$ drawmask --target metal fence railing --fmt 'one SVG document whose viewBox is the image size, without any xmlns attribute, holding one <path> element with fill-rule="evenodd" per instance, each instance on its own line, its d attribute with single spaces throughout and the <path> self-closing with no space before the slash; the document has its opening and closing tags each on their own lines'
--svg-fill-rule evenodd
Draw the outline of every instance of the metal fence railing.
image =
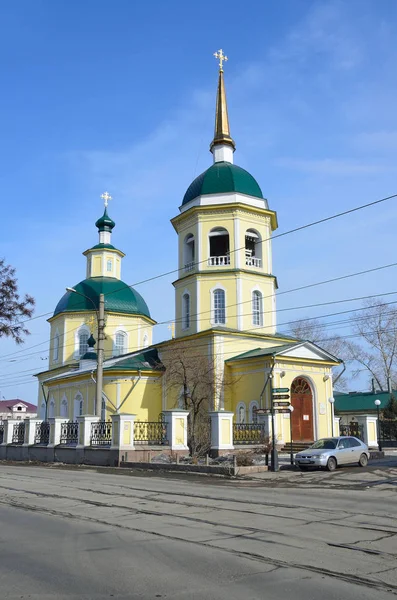
<svg viewBox="0 0 397 600">
<path fill-rule="evenodd" d="M 71 421 L 65 422 L 61 424 L 60 439 L 60 444 L 65 445 L 77 445 L 78 442 L 79 424 L 78 422 Z"/>
<path fill-rule="evenodd" d="M 12 443 L 15 444 L 23 444 L 24 442 L 25 430 L 25 425 L 24 421 L 19 423 L 15 423 L 13 426 Z"/>
<path fill-rule="evenodd" d="M 340 424 L 340 435 L 343 436 L 352 436 L 357 438 L 361 440 L 364 440 L 364 426 L 355 422 L 347 425 L 345 424 Z"/>
<path fill-rule="evenodd" d="M 233 440 L 234 444 L 238 445 L 249 444 L 262 444 L 266 442 L 267 438 L 265 424 L 253 423 L 233 423 Z"/>
<path fill-rule="evenodd" d="M 37 423 L 36 425 L 34 443 L 37 444 L 44 445 L 48 445 L 49 443 L 50 430 L 50 426 L 49 422 L 44 421 L 40 423 Z"/>
<path fill-rule="evenodd" d="M 167 424 L 161 420 L 156 422 L 144 422 L 136 421 L 134 424 L 134 443 L 139 444 L 164 445 L 168 444 L 167 433 Z"/>
<path fill-rule="evenodd" d="M 112 421 L 100 421 L 91 424 L 91 446 L 107 446 L 111 445 L 112 437 Z"/>
</svg>

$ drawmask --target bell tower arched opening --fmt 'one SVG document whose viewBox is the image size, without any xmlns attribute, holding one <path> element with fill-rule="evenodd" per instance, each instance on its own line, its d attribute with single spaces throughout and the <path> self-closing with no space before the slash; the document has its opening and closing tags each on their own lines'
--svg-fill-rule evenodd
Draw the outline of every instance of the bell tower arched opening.
<svg viewBox="0 0 397 600">
<path fill-rule="evenodd" d="M 291 415 L 292 421 L 292 437 L 293 441 L 314 441 L 313 404 L 313 393 L 309 382 L 303 377 L 298 377 L 292 382 L 291 389 L 291 404 L 294 409 Z"/>
<path fill-rule="evenodd" d="M 209 233 L 209 253 L 208 266 L 219 266 L 230 265 L 230 249 L 229 234 L 226 228 L 220 227 L 215 227 Z"/>
</svg>

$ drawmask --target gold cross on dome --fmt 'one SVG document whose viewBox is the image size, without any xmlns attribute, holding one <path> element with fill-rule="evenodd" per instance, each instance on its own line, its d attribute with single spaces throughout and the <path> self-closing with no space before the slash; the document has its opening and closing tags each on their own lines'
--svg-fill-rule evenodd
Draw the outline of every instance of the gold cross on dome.
<svg viewBox="0 0 397 600">
<path fill-rule="evenodd" d="M 223 50 L 221 49 L 214 53 L 214 57 L 218 59 L 219 59 L 219 63 L 220 71 L 223 71 L 223 62 L 229 61 L 227 56 L 223 54 Z"/>
<path fill-rule="evenodd" d="M 112 199 L 111 195 L 106 191 L 101 196 L 101 197 L 104 201 L 105 209 L 108 205 L 108 201 Z"/>
<path fill-rule="evenodd" d="M 91 331 L 92 332 L 94 328 L 97 324 L 97 319 L 92 315 L 86 319 L 85 323 L 89 328 Z"/>
</svg>

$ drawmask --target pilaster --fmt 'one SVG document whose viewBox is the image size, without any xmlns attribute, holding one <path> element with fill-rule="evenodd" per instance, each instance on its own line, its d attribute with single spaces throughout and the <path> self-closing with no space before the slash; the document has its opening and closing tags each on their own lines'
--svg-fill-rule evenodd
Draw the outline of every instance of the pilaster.
<svg viewBox="0 0 397 600">
<path fill-rule="evenodd" d="M 167 432 L 168 442 L 171 450 L 184 450 L 188 451 L 187 438 L 187 419 L 190 411 L 185 410 L 175 409 L 173 410 L 167 410 L 163 411 L 167 428 Z"/>
</svg>

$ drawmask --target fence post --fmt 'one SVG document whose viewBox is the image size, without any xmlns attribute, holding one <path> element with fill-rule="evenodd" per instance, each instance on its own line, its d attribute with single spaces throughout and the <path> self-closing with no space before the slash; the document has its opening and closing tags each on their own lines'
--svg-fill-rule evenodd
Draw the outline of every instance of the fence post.
<svg viewBox="0 0 397 600">
<path fill-rule="evenodd" d="M 186 410 L 174 409 L 163 411 L 165 421 L 167 429 L 167 439 L 171 450 L 177 450 L 188 451 L 187 438 L 187 419 L 190 412 Z"/>
<path fill-rule="evenodd" d="M 338 437 L 340 434 L 340 417 L 334 416 L 333 419 L 333 429 L 332 436 L 334 437 Z"/>
<path fill-rule="evenodd" d="M 5 419 L 4 422 L 4 428 L 3 445 L 11 444 L 12 442 L 12 438 L 13 434 L 14 424 L 18 423 L 19 421 L 15 419 Z"/>
<path fill-rule="evenodd" d="M 99 416 L 85 415 L 81 415 L 76 418 L 79 427 L 78 436 L 78 443 L 76 448 L 79 449 L 91 446 L 91 427 L 93 423 L 97 423 L 101 420 Z"/>
<path fill-rule="evenodd" d="M 33 418 L 27 418 L 24 420 L 25 424 L 25 429 L 24 446 L 34 445 L 35 444 L 35 440 L 36 426 L 37 424 L 42 422 L 41 419 Z"/>
<path fill-rule="evenodd" d="M 358 424 L 363 426 L 363 440 L 365 444 L 369 447 L 374 448 L 378 448 L 377 430 L 378 432 L 377 421 L 377 417 L 370 415 L 361 415 L 357 416 L 357 420 Z"/>
<path fill-rule="evenodd" d="M 219 454 L 219 451 L 230 450 L 234 450 L 233 437 L 233 419 L 234 413 L 227 411 L 212 411 L 209 413 L 211 421 L 211 449 L 215 454 Z"/>
<path fill-rule="evenodd" d="M 66 421 L 66 417 L 52 417 L 47 419 L 50 425 L 50 429 L 49 442 L 48 447 L 54 447 L 59 445 L 60 443 L 61 428 L 61 424 Z"/>
<path fill-rule="evenodd" d="M 136 414 L 115 414 L 111 415 L 112 425 L 112 440 L 110 449 L 127 450 L 134 450 L 134 423 L 136 418 Z"/>
</svg>

